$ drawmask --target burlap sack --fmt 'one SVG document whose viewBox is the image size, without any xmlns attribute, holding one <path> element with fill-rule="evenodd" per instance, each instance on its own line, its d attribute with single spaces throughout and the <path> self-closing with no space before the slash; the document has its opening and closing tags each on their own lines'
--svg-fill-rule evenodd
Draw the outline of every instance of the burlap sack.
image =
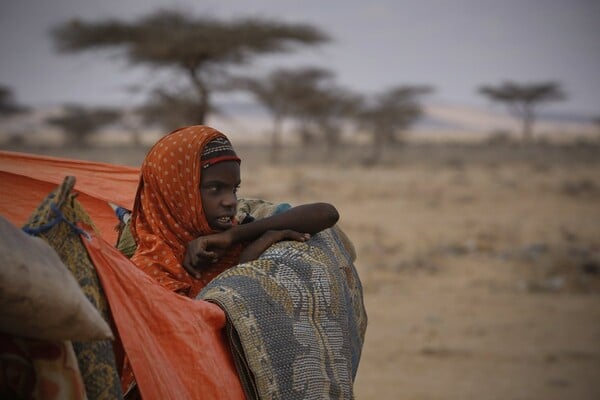
<svg viewBox="0 0 600 400">
<path fill-rule="evenodd" d="M 87 340 L 112 339 L 113 335 L 110 328 L 84 294 L 73 276 L 60 259 L 52 247 L 42 240 L 28 235 L 0 215 L 0 331 L 19 336 L 45 340 Z"/>
</svg>

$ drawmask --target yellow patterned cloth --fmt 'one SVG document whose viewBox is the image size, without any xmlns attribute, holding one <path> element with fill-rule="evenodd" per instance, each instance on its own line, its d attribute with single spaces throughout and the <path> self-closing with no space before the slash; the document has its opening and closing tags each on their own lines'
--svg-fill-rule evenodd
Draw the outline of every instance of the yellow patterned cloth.
<svg viewBox="0 0 600 400">
<path fill-rule="evenodd" d="M 70 221 L 81 221 L 89 225 L 93 225 L 88 215 L 82 207 L 75 199 L 76 195 L 71 193 L 64 183 L 58 189 L 51 193 L 47 197 L 32 215 L 24 227 L 32 231 L 38 231 L 37 236 L 46 241 L 56 252 L 74 276 L 87 298 L 96 308 L 107 322 L 111 324 L 110 310 L 94 267 L 83 244 L 79 235 Z M 122 398 L 121 386 L 112 342 L 108 340 L 99 341 L 73 342 L 73 346 L 85 386 L 88 398 L 113 400 Z M 60 216 L 53 210 L 53 206 L 59 208 Z"/>
</svg>

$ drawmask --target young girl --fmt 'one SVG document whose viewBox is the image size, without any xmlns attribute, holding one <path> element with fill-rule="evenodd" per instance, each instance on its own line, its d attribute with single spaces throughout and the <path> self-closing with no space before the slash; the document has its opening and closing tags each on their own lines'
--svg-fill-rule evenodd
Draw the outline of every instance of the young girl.
<svg viewBox="0 0 600 400">
<path fill-rule="evenodd" d="M 137 247 L 132 259 L 135 264 L 165 287 L 186 296 L 195 297 L 205 285 L 217 275 L 236 264 L 253 260 L 274 243 L 284 240 L 306 241 L 311 235 L 334 225 L 339 217 L 336 208 L 326 202 L 302 205 L 263 219 L 238 221 L 235 217 L 237 209 L 237 190 L 241 182 L 240 173 L 240 161 L 226 136 L 212 128 L 204 126 L 190 126 L 175 131 L 160 139 L 148 153 L 142 165 L 141 175 L 132 216 L 131 228 Z"/>
</svg>

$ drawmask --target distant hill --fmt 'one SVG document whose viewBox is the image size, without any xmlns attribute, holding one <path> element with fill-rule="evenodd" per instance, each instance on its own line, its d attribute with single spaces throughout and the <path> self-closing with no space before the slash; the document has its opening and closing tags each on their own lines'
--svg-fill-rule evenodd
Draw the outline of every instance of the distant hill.
<svg viewBox="0 0 600 400">
<path fill-rule="evenodd" d="M 461 105 L 435 104 L 424 104 L 424 117 L 410 129 L 415 135 L 432 134 L 447 138 L 450 134 L 476 136 L 500 132 L 518 134 L 521 128 L 520 122 L 498 108 L 493 110 Z M 253 141 L 262 141 L 272 128 L 272 122 L 269 115 L 261 106 L 251 102 L 237 101 L 217 105 L 220 113 L 210 116 L 207 124 L 226 132 L 236 140 Z M 5 141 L 10 138 L 21 137 L 26 140 L 34 139 L 36 143 L 55 143 L 61 141 L 62 133 L 58 130 L 45 124 L 44 121 L 47 117 L 61 112 L 60 106 L 38 108 L 29 113 L 0 120 L 0 141 Z M 535 135 L 558 134 L 584 134 L 597 133 L 599 129 L 593 122 L 591 117 L 566 113 L 545 113 L 541 112 L 535 125 Z M 97 135 L 101 141 L 128 141 L 127 129 L 115 126 L 104 130 L 103 135 Z M 147 140 L 153 141 L 163 133 L 155 128 L 143 128 L 137 128 L 147 133 Z"/>
<path fill-rule="evenodd" d="M 521 122 L 504 112 L 473 107 L 454 105 L 443 105 L 427 104 L 425 108 L 425 116 L 415 126 L 415 130 L 436 131 L 446 131 L 479 133 L 506 132 L 519 132 L 521 128 Z M 540 112 L 534 127 L 536 134 L 579 133 L 589 133 L 598 129 L 590 117 L 575 114 L 559 113 L 546 113 Z"/>
</svg>

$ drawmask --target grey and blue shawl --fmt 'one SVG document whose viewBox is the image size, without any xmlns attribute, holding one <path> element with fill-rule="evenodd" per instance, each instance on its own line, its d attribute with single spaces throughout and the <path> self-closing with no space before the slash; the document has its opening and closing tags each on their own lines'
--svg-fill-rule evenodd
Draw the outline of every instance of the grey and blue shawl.
<svg viewBox="0 0 600 400">
<path fill-rule="evenodd" d="M 217 303 L 225 312 L 228 320 L 227 333 L 233 356 L 248 398 L 271 399 L 353 399 L 353 383 L 357 372 L 367 324 L 367 317 L 363 302 L 362 287 L 354 265 L 355 253 L 351 243 L 342 231 L 335 227 L 315 235 L 305 243 L 286 241 L 274 245 L 257 260 L 234 267 L 221 274 L 205 287 L 197 298 Z"/>
</svg>

